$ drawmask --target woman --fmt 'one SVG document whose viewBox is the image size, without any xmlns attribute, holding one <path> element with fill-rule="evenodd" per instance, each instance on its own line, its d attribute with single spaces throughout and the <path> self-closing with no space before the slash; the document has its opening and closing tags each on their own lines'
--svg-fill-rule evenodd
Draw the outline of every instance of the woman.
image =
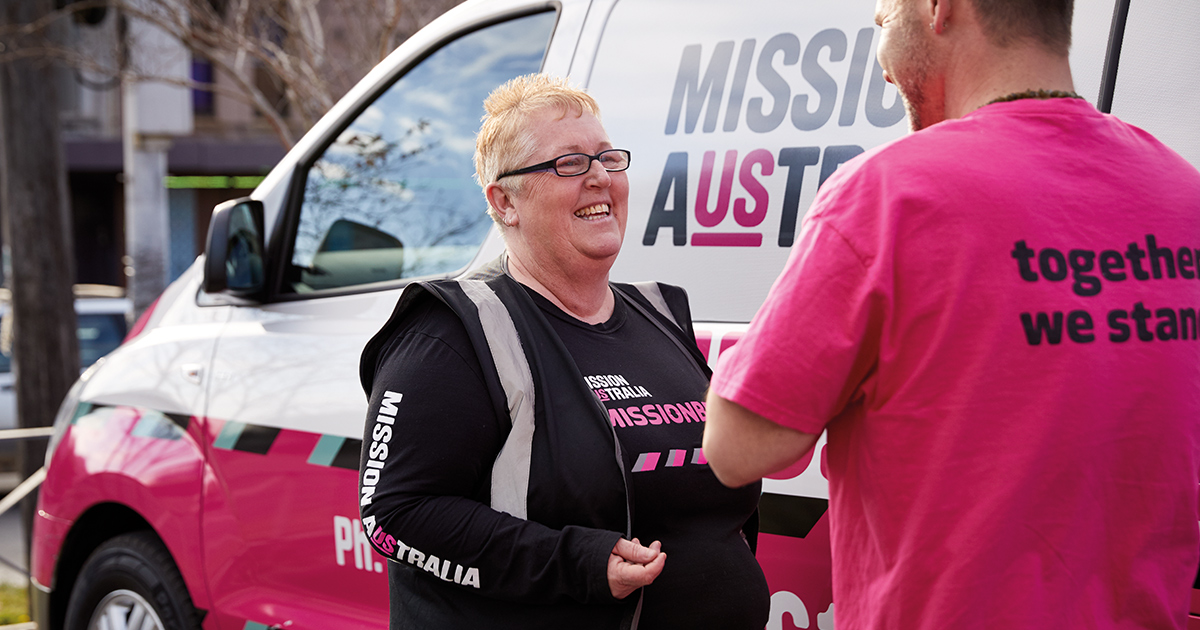
<svg viewBox="0 0 1200 630">
<path fill-rule="evenodd" d="M 360 370 L 371 401 L 362 458 L 361 507 L 363 523 L 375 548 L 389 558 L 391 628 L 763 628 L 769 608 L 767 586 L 752 551 L 759 484 L 731 491 L 717 482 L 699 452 L 708 369 L 694 343 L 685 293 L 674 286 L 609 284 L 608 274 L 622 243 L 627 213 L 629 152 L 612 148 L 592 97 L 544 75 L 529 75 L 500 86 L 488 99 L 476 151 L 477 174 L 506 243 L 505 256 L 464 279 L 411 284 L 403 294 L 392 318 L 365 349 Z"/>
</svg>

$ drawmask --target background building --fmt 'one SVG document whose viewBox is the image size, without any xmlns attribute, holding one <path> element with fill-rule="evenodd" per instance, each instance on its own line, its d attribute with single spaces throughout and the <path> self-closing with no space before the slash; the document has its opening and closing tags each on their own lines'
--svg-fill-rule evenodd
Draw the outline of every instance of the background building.
<svg viewBox="0 0 1200 630">
<path fill-rule="evenodd" d="M 188 81 L 191 133 L 170 137 L 164 182 L 168 201 L 168 279 L 174 279 L 202 253 L 212 208 L 221 202 L 249 194 L 286 151 L 288 146 L 380 59 L 404 39 L 461 0 L 268 0 L 257 4 L 254 51 L 231 31 L 223 33 L 203 21 L 232 22 L 227 0 L 114 0 L 114 7 L 78 11 L 63 23 L 70 61 L 60 69 L 58 86 L 75 238 L 78 283 L 127 285 L 127 251 L 122 121 L 123 117 L 122 77 L 154 78 L 154 71 L 129 67 L 138 54 L 130 31 L 140 9 L 147 15 L 162 15 L 161 7 L 175 8 L 188 24 L 165 32 L 187 41 L 177 43 L 190 76 L 169 78 L 178 86 Z M 307 76 L 281 76 L 280 67 L 296 67 L 295 59 L 306 63 Z M 263 102 L 269 104 L 278 120 L 261 111 Z M 150 101 L 141 107 L 178 106 Z M 248 97 L 260 98 L 258 110 L 247 101 Z M 295 57 L 282 65 L 273 62 L 289 55 Z M 232 77 L 228 69 L 236 68 L 241 75 Z M 209 49 L 211 58 L 197 51 Z M 263 16 L 273 16 L 264 27 Z M 246 94 L 248 85 L 258 94 Z M 172 27 L 171 18 L 160 23 Z"/>
</svg>

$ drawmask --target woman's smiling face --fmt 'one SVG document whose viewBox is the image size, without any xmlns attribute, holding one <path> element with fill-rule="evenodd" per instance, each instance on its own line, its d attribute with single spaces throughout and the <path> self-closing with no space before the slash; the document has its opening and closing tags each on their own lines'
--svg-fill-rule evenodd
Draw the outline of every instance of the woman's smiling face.
<svg viewBox="0 0 1200 630">
<path fill-rule="evenodd" d="M 508 232 L 508 244 L 520 258 L 537 266 L 553 266 L 560 269 L 572 269 L 580 265 L 603 264 L 610 268 L 621 248 L 627 218 L 628 180 L 626 172 L 607 172 L 593 159 L 586 173 L 572 177 L 560 177 L 552 171 L 527 174 L 520 193 L 511 198 L 517 228 Z M 527 164 L 540 163 L 568 153 L 594 154 L 613 148 L 600 121 L 590 113 L 564 112 L 558 108 L 550 107 L 530 113 L 526 119 L 536 150 Z"/>
</svg>

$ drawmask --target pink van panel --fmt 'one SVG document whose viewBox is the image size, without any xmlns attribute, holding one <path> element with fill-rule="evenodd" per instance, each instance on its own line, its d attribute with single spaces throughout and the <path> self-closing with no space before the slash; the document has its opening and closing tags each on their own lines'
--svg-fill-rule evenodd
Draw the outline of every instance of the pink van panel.
<svg viewBox="0 0 1200 630">
<path fill-rule="evenodd" d="M 67 530 L 90 509 L 102 503 L 115 503 L 128 507 L 147 521 L 171 552 L 198 608 L 209 605 L 202 569 L 198 490 L 203 464 L 197 437 L 201 432 L 194 418 L 164 414 L 153 410 L 122 406 L 96 406 L 73 422 L 55 452 L 39 497 L 39 512 L 35 524 L 34 575 L 40 585 L 52 586 L 54 565 Z"/>
</svg>

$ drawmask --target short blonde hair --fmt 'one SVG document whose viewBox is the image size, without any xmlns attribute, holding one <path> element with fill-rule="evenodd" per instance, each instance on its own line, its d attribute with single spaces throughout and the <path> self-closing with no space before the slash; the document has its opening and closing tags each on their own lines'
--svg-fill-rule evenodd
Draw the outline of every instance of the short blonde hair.
<svg viewBox="0 0 1200 630">
<path fill-rule="evenodd" d="M 585 111 L 600 119 L 599 107 L 595 100 L 584 91 L 570 86 L 566 80 L 539 73 L 516 77 L 495 89 L 484 102 L 485 113 L 477 139 L 474 160 L 477 178 L 483 189 L 505 171 L 521 168 L 536 152 L 531 133 L 525 124 L 531 113 L 550 107 L 558 107 L 564 116 L 576 111 L 580 117 Z M 500 183 L 508 194 L 518 194 L 522 188 L 523 176 L 515 176 Z M 488 213 L 503 230 L 501 218 L 489 202 Z"/>
</svg>

